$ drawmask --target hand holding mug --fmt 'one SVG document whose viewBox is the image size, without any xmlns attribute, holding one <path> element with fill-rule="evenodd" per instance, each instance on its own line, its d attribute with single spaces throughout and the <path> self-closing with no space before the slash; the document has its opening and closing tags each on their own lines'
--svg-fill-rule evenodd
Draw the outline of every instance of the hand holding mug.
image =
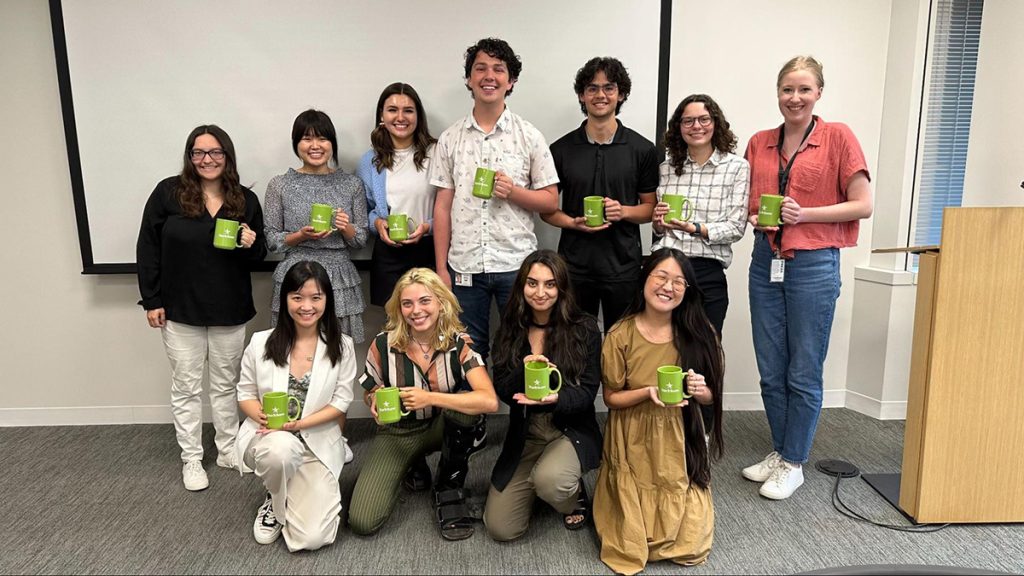
<svg viewBox="0 0 1024 576">
<path fill-rule="evenodd" d="M 406 240 L 399 243 L 403 245 L 414 244 L 419 242 L 423 236 L 429 232 L 430 228 L 429 223 L 424 222 L 417 226 L 412 232 Z"/>
<path fill-rule="evenodd" d="M 781 208 L 781 217 L 783 224 L 790 225 L 801 223 L 802 211 L 801 207 L 797 201 L 790 196 L 785 196 L 782 201 Z"/>
<path fill-rule="evenodd" d="M 345 229 L 349 225 L 350 221 L 349 215 L 340 209 L 338 209 L 335 214 L 334 221 L 334 227 L 340 231 Z"/>
<path fill-rule="evenodd" d="M 301 430 L 301 425 L 302 419 L 293 421 L 287 422 L 283 424 L 281 430 L 288 431 L 296 431 Z"/>
<path fill-rule="evenodd" d="M 150 328 L 161 328 L 165 326 L 166 319 L 165 310 L 163 307 L 145 311 Z"/>
<path fill-rule="evenodd" d="M 240 228 L 242 229 L 240 239 L 241 247 L 247 249 L 252 247 L 256 239 L 256 233 L 244 222 L 240 224 Z"/>
<path fill-rule="evenodd" d="M 756 230 L 764 232 L 775 232 L 779 230 L 779 226 L 762 226 L 758 224 L 759 217 L 756 212 L 748 217 L 748 224 Z"/>
<path fill-rule="evenodd" d="M 387 245 L 393 247 L 399 247 L 402 245 L 390 239 L 390 237 L 387 219 L 378 217 L 374 223 L 379 239 Z"/>
<path fill-rule="evenodd" d="M 318 233 L 313 226 L 307 225 L 295 232 L 298 236 L 296 239 L 296 244 L 313 240 L 319 240 L 325 238 L 332 233 L 330 229 Z"/>
<path fill-rule="evenodd" d="M 659 407 L 671 407 L 673 408 L 686 406 L 689 401 L 685 399 L 678 403 L 666 405 L 659 397 L 658 386 L 650 386 L 646 388 L 649 395 L 649 399 Z"/>
<path fill-rule="evenodd" d="M 662 230 L 669 229 L 683 231 L 687 230 L 685 225 L 677 220 L 665 220 L 666 215 L 670 212 L 670 208 L 669 204 L 663 201 L 659 201 L 655 206 L 652 218 L 654 224 L 656 228 L 660 227 Z"/>
<path fill-rule="evenodd" d="M 514 393 L 513 398 L 518 404 L 526 406 L 557 404 L 558 399 L 558 393 L 552 393 L 539 400 L 533 400 L 528 398 L 524 392 Z"/>
<path fill-rule="evenodd" d="M 512 179 L 503 172 L 497 171 L 494 178 L 493 195 L 499 199 L 508 200 L 512 194 L 514 185 Z"/>
<path fill-rule="evenodd" d="M 687 385 L 687 393 L 693 397 L 700 403 L 705 404 L 710 402 L 712 394 L 706 383 L 705 376 L 696 373 L 691 368 L 687 373 L 686 383 Z"/>
<path fill-rule="evenodd" d="M 432 406 L 431 397 L 431 393 L 417 386 L 405 387 L 400 388 L 400 395 L 401 401 L 406 410 L 410 411 L 420 410 Z"/>
<path fill-rule="evenodd" d="M 589 233 L 593 233 L 603 231 L 610 227 L 610 222 L 605 222 L 598 226 L 589 226 L 586 222 L 586 217 L 581 216 L 572 219 L 571 228 L 577 231 Z"/>
<path fill-rule="evenodd" d="M 622 206 L 620 202 L 608 197 L 604 197 L 604 209 L 605 219 L 609 222 L 617 222 L 622 220 L 624 216 Z"/>
</svg>

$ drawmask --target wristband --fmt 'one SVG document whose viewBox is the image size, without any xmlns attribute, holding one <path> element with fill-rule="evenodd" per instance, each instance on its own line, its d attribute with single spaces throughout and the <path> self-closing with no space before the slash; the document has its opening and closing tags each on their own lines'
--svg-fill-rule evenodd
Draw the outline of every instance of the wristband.
<svg viewBox="0 0 1024 576">
<path fill-rule="evenodd" d="M 694 237 L 700 237 L 702 236 L 701 231 L 702 231 L 702 227 L 700 223 L 694 223 L 695 229 L 690 235 Z"/>
</svg>

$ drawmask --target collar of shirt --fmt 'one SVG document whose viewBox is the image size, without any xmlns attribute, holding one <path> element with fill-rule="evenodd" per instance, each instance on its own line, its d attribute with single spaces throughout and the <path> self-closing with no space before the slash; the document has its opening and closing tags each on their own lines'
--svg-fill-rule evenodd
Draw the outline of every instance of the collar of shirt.
<svg viewBox="0 0 1024 576">
<path fill-rule="evenodd" d="M 709 159 L 709 161 L 713 167 L 716 167 L 723 163 L 727 158 L 728 154 L 717 149 L 715 149 Z M 693 164 L 696 168 L 701 168 L 702 166 L 697 164 L 692 158 L 687 150 L 687 157 L 684 164 Z"/>
<path fill-rule="evenodd" d="M 511 120 L 511 113 L 507 104 L 495 124 L 494 129 L 490 132 L 486 131 L 478 124 L 472 111 L 467 116 L 463 124 L 463 129 L 466 130 L 474 129 L 486 135 L 490 135 L 499 129 L 505 132 L 508 131 Z"/>
<path fill-rule="evenodd" d="M 807 141 L 798 151 L 803 151 L 806 147 L 811 146 L 817 147 L 821 145 L 821 140 L 823 131 L 823 127 L 825 123 L 819 116 L 813 114 L 812 118 L 815 125 Z M 777 149 L 779 144 L 777 137 L 767 141 L 767 147 L 770 149 Z M 778 128 L 776 128 L 775 133 L 777 136 L 778 132 Z"/>
<path fill-rule="evenodd" d="M 576 144 L 593 145 L 602 145 L 625 144 L 626 140 L 624 127 L 621 121 L 616 118 L 617 127 L 612 139 L 610 142 L 603 143 L 599 143 L 592 140 L 586 130 L 587 121 L 585 119 L 574 133 L 574 140 Z"/>
</svg>

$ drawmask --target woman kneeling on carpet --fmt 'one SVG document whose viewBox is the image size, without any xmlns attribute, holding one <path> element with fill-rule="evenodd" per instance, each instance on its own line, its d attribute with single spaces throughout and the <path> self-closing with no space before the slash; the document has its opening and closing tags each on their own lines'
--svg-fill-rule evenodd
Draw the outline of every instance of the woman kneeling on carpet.
<svg viewBox="0 0 1024 576">
<path fill-rule="evenodd" d="M 342 333 L 335 312 L 334 293 L 326 270 L 316 262 L 300 261 L 289 268 L 282 282 L 276 328 L 254 334 L 243 356 L 238 392 L 239 407 L 247 418 L 240 428 L 236 443 L 243 472 L 253 470 L 263 481 L 268 493 L 254 524 L 254 538 L 261 544 L 271 544 L 283 533 L 289 551 L 314 550 L 334 542 L 337 533 L 341 503 L 338 481 L 344 461 L 344 451 L 337 417 L 346 411 L 352 399 L 357 367 L 352 339 Z"/>
<path fill-rule="evenodd" d="M 567 266 L 558 254 L 550 250 L 539 250 L 529 255 L 519 269 L 497 336 L 494 357 L 495 388 L 500 398 L 510 407 L 509 428 L 502 451 L 493 470 L 484 518 L 489 535 L 499 541 L 513 540 L 523 535 L 528 527 L 535 497 L 539 497 L 564 515 L 564 526 L 572 531 L 584 526 L 589 516 L 588 502 L 581 476 L 600 464 L 601 434 L 595 416 L 594 403 L 600 384 L 601 332 L 595 319 L 578 308 L 571 291 Z M 526 378 L 528 366 L 531 376 L 547 373 L 548 381 L 532 388 Z M 559 376 L 547 371 L 557 366 Z"/>
<path fill-rule="evenodd" d="M 349 523 L 354 534 L 367 535 L 378 531 L 388 519 L 398 499 L 402 479 L 413 464 L 434 451 L 442 450 L 433 495 L 438 524 L 442 537 L 448 540 L 462 540 L 473 535 L 473 518 L 465 504 L 469 455 L 473 450 L 473 431 L 477 415 L 497 411 L 497 398 L 482 359 L 471 348 L 471 341 L 458 319 L 461 309 L 453 294 L 432 270 L 414 267 L 400 277 L 385 307 L 387 318 L 384 330 L 374 338 L 368 350 L 365 373 L 361 380 L 365 401 L 379 426 L 369 456 L 362 466 L 351 499 Z M 389 389 L 398 388 L 399 401 L 393 406 Z"/>
</svg>

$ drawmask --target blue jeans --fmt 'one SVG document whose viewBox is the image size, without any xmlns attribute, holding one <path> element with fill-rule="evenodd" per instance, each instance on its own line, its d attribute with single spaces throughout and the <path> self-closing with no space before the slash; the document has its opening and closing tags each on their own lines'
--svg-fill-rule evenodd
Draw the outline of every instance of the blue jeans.
<svg viewBox="0 0 1024 576">
<path fill-rule="evenodd" d="M 774 450 L 791 463 L 803 463 L 807 461 L 821 410 L 823 391 L 823 365 L 826 357 L 835 308 L 841 285 L 838 249 L 797 250 L 793 259 L 786 260 L 784 282 L 770 283 L 770 270 L 773 252 L 764 234 L 757 232 L 749 272 L 749 294 L 753 340 L 763 401 L 772 436 Z"/>
<path fill-rule="evenodd" d="M 452 291 L 463 309 L 459 319 L 466 327 L 469 335 L 473 341 L 472 349 L 481 355 L 485 362 L 489 354 L 489 341 L 491 306 L 492 297 L 497 303 L 499 315 L 503 313 L 505 307 L 510 297 L 513 284 L 518 271 L 472 274 L 472 286 L 459 286 L 455 284 L 455 272 L 449 265 L 449 273 L 453 283 Z"/>
</svg>

